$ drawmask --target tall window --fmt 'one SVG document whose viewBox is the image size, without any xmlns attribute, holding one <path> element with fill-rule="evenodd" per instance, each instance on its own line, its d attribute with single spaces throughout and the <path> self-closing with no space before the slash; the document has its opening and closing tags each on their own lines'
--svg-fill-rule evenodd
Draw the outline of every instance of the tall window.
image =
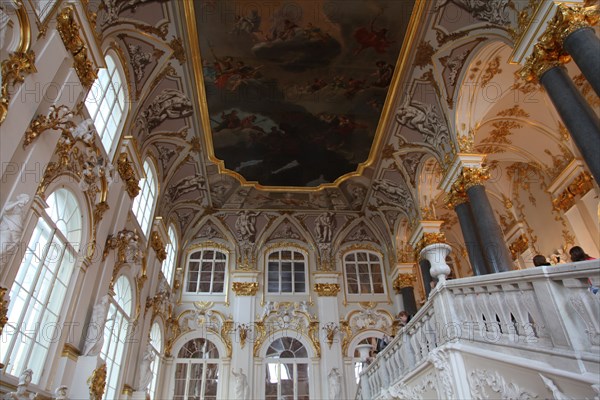
<svg viewBox="0 0 600 400">
<path fill-rule="evenodd" d="M 65 189 L 58 189 L 47 198 L 48 208 L 41 215 L 33 232 L 10 292 L 10 302 L 7 316 L 9 320 L 3 330 L 2 341 L 0 345 L 0 359 L 5 365 L 4 372 L 18 376 L 26 368 L 33 369 L 33 382 L 38 384 L 43 373 L 50 346 L 60 332 L 58 327 L 59 319 L 69 285 L 73 277 L 82 235 L 82 216 L 76 199 L 70 191 Z"/>
<path fill-rule="evenodd" d="M 219 353 L 216 347 L 213 343 L 206 339 L 198 338 L 188 342 L 181 348 L 175 361 L 175 381 L 174 400 L 217 400 L 217 395 L 219 368 Z"/>
<path fill-rule="evenodd" d="M 215 293 L 224 293 L 225 274 L 227 261 L 226 254 L 220 251 L 212 249 L 202 249 L 191 254 L 189 258 L 186 289 L 187 292 L 196 293 L 204 293 L 208 294 Z"/>
<path fill-rule="evenodd" d="M 268 254 L 268 293 L 306 293 L 306 260 L 304 254 L 293 250 L 278 250 Z"/>
<path fill-rule="evenodd" d="M 86 97 L 85 102 L 86 107 L 94 123 L 96 129 L 100 137 L 105 150 L 110 153 L 125 112 L 125 92 L 113 57 L 106 55 L 105 60 L 107 68 L 100 69 L 98 73 L 98 77 L 92 86 Z"/>
<path fill-rule="evenodd" d="M 177 239 L 175 231 L 171 224 L 168 231 L 169 242 L 166 246 L 166 252 L 167 256 L 162 265 L 162 271 L 168 283 L 171 284 L 173 278 L 175 266 L 175 261 L 177 250 Z"/>
<path fill-rule="evenodd" d="M 146 159 L 143 165 L 145 177 L 140 180 L 139 184 L 141 189 L 139 194 L 134 199 L 132 207 L 134 214 L 145 236 L 147 237 L 150 229 L 157 193 L 157 184 L 155 179 L 154 170 L 152 163 L 149 159 Z"/>
<path fill-rule="evenodd" d="M 120 276 L 114 284 L 114 289 L 115 295 L 111 298 L 107 320 L 104 331 L 104 341 L 101 356 L 106 362 L 107 367 L 106 390 L 104 398 L 108 400 L 112 400 L 119 397 L 118 387 L 120 371 L 126 347 L 130 320 L 132 309 L 132 292 L 130 284 L 128 280 L 125 276 Z"/>
<path fill-rule="evenodd" d="M 344 263 L 347 289 L 349 294 L 384 294 L 384 289 L 382 270 L 382 263 L 380 257 L 374 253 L 363 251 L 355 251 L 347 254 L 344 259 Z"/>
<path fill-rule="evenodd" d="M 309 400 L 308 354 L 305 348 L 301 342 L 295 339 L 288 337 L 284 337 L 274 341 L 268 349 L 266 355 L 267 359 L 265 389 L 265 400 L 272 400 L 287 399 L 294 400 Z"/>
<path fill-rule="evenodd" d="M 151 400 L 157 398 L 156 393 L 158 382 L 158 378 L 161 358 L 161 354 L 163 349 L 162 334 L 159 324 L 155 322 L 152 326 L 150 333 L 150 340 L 149 344 L 150 348 L 154 355 L 154 359 L 151 364 L 152 376 L 152 381 L 149 387 L 150 396 Z"/>
</svg>

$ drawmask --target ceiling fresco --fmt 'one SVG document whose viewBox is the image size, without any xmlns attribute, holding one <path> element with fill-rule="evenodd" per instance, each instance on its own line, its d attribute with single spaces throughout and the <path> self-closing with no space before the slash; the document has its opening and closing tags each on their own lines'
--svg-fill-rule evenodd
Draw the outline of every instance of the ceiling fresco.
<svg viewBox="0 0 600 400">
<path fill-rule="evenodd" d="M 194 9 L 211 131 L 207 140 L 215 157 L 224 162 L 225 168 L 242 176 L 247 181 L 275 187 L 315 187 L 356 171 L 359 164 L 367 161 L 376 136 L 378 124 L 415 1 L 332 1 L 318 0 L 287 2 L 282 1 L 264 2 L 195 0 Z"/>
</svg>

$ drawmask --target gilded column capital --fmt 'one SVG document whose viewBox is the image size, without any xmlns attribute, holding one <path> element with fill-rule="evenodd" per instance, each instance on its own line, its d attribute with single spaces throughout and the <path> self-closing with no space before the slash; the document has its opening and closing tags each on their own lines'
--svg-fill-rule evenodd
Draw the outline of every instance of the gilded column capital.
<svg viewBox="0 0 600 400">
<path fill-rule="evenodd" d="M 31 50 L 24 52 L 12 52 L 7 59 L 1 62 L 1 80 L 2 84 L 0 92 L 0 124 L 2 124 L 6 117 L 8 109 L 10 98 L 9 86 L 13 87 L 18 83 L 22 83 L 24 80 L 25 74 L 28 74 L 37 72 L 35 65 L 35 53 Z"/>
<path fill-rule="evenodd" d="M 580 29 L 593 26 L 597 24 L 600 17 L 600 12 L 598 6 L 568 6 L 564 4 L 559 4 L 555 16 L 548 23 L 545 31 L 540 37 L 531 54 L 527 59 L 523 67 L 518 73 L 521 78 L 528 82 L 537 82 L 542 75 L 551 68 L 570 62 L 571 56 L 564 50 L 563 45 L 564 39 L 574 32 Z"/>
<path fill-rule="evenodd" d="M 469 202 L 463 182 L 459 178 L 452 186 L 445 199 L 446 206 L 451 209 L 461 204 Z"/>
<path fill-rule="evenodd" d="M 409 287 L 413 287 L 414 284 L 416 280 L 416 276 L 412 274 L 399 274 L 397 278 L 394 280 L 393 285 L 393 289 L 397 291 L 399 293 L 401 289 Z"/>
<path fill-rule="evenodd" d="M 139 180 L 136 176 L 133 166 L 131 161 L 129 161 L 127 153 L 124 152 L 119 155 L 117 162 L 117 169 L 121 178 L 122 178 L 125 183 L 128 193 L 131 198 L 135 198 L 138 194 L 140 190 L 139 183 L 138 185 Z"/>
<path fill-rule="evenodd" d="M 562 44 L 563 40 L 574 32 L 580 29 L 595 26 L 600 19 L 600 9 L 598 5 L 592 6 L 569 6 L 565 4 L 559 4 L 556 16 L 551 22 L 550 27 L 559 35 Z"/>
<path fill-rule="evenodd" d="M 257 294 L 258 288 L 258 282 L 232 282 L 232 289 L 236 295 L 241 296 L 253 296 Z"/>
<path fill-rule="evenodd" d="M 337 296 L 337 295 L 340 290 L 340 285 L 336 283 L 316 283 L 314 286 L 315 293 L 316 291 L 319 297 L 333 297 Z"/>
<path fill-rule="evenodd" d="M 165 249 L 165 245 L 162 240 L 158 232 L 157 231 L 153 231 L 151 235 L 151 241 L 150 243 L 152 248 L 155 250 L 157 258 L 160 262 L 162 262 L 166 259 L 167 255 L 167 253 Z"/>
<path fill-rule="evenodd" d="M 489 168 L 485 166 L 481 166 L 477 167 L 467 167 L 463 168 L 461 176 L 458 178 L 463 182 L 459 183 L 464 187 L 465 192 L 470 188 L 474 186 L 481 185 L 490 178 L 489 172 Z"/>
</svg>

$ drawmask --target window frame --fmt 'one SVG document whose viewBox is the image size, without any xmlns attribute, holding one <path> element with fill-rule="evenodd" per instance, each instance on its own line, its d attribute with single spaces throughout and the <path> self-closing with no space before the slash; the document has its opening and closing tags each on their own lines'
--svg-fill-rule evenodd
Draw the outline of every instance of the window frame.
<svg viewBox="0 0 600 400">
<path fill-rule="evenodd" d="M 151 364 L 151 368 L 153 375 L 149 388 L 149 394 L 151 399 L 160 398 L 160 396 L 156 396 L 157 390 L 158 392 L 159 375 L 161 371 L 162 362 L 163 344 L 163 330 L 161 325 L 155 320 L 150 327 L 148 344 L 150 347 L 154 355 L 154 359 Z"/>
<path fill-rule="evenodd" d="M 139 226 L 144 236 L 148 238 L 150 233 L 152 224 L 154 219 L 154 214 L 157 202 L 159 189 L 155 164 L 151 157 L 146 157 L 142 166 L 144 173 L 144 177 L 139 181 L 140 191 L 134 199 L 132 203 L 131 209 Z"/>
<path fill-rule="evenodd" d="M 341 258 L 344 278 L 345 294 L 349 302 L 355 302 L 364 301 L 364 295 L 368 296 L 374 301 L 384 300 L 387 299 L 388 293 L 384 264 L 384 258 L 379 252 L 365 248 L 361 248 L 344 252 Z M 363 292 L 360 278 L 359 263 L 364 263 L 368 264 L 369 274 L 369 280 L 370 292 Z M 379 273 L 381 280 L 380 284 L 383 292 L 375 292 L 375 288 L 376 282 L 373 281 L 373 272 L 372 267 L 379 264 Z M 353 263 L 355 267 L 354 277 L 358 292 L 350 292 L 351 283 L 349 281 L 349 263 Z M 367 258 L 365 261 L 357 259 L 360 253 L 366 254 Z M 346 260 L 351 255 L 355 256 L 355 260 Z M 370 256 L 375 256 L 378 261 L 372 261 Z"/>
<path fill-rule="evenodd" d="M 298 388 L 299 388 L 298 371 L 298 365 L 306 365 L 306 382 L 308 390 L 307 394 L 303 396 L 303 399 L 308 400 L 312 392 L 312 388 L 310 383 L 311 379 L 311 370 L 313 366 L 311 362 L 308 348 L 301 340 L 288 336 L 283 336 L 273 339 L 267 347 L 263 365 L 265 377 L 263 389 L 264 399 L 278 399 L 282 397 L 281 390 L 283 380 L 290 380 L 288 365 L 292 364 L 293 396 L 294 400 L 299 399 Z M 284 339 L 290 339 L 290 347 L 296 342 L 302 346 L 294 351 L 294 357 L 281 357 L 281 354 L 287 351 L 292 352 L 288 347 L 276 353 L 269 354 L 269 350 L 274 346 L 276 342 L 282 343 Z M 271 396 L 267 397 L 267 384 L 277 384 L 277 394 L 275 397 Z M 275 382 L 269 379 L 273 370 L 272 365 L 278 376 Z M 296 353 L 302 349 L 306 356 L 299 357 Z M 287 379 L 282 379 L 283 366 L 285 368 Z"/>
<path fill-rule="evenodd" d="M 214 300 L 214 298 L 220 296 L 225 297 L 228 289 L 229 270 L 228 269 L 230 255 L 228 251 L 222 248 L 215 246 L 203 246 L 190 249 L 186 257 L 186 266 L 184 282 L 184 289 L 182 293 L 182 297 L 191 296 L 198 299 L 198 296 L 205 296 Z M 199 291 L 201 283 L 202 265 L 203 262 L 211 262 L 212 266 L 210 276 L 210 291 L 206 292 Z M 223 267 L 223 288 L 222 292 L 217 292 L 213 291 L 213 286 L 215 283 L 215 264 L 222 261 Z M 196 291 L 187 291 L 190 283 L 190 267 L 192 262 L 198 262 L 198 273 L 196 283 Z M 204 253 L 210 251 L 214 252 L 211 260 L 203 260 Z M 216 257 L 217 253 L 224 254 L 224 260 L 217 260 Z M 192 256 L 199 253 L 201 253 L 200 257 L 192 261 Z"/>
<path fill-rule="evenodd" d="M 166 252 L 167 256 L 163 262 L 161 266 L 161 271 L 167 282 L 171 287 L 173 282 L 175 271 L 178 248 L 178 240 L 176 231 L 174 225 L 170 223 L 168 230 L 168 236 L 169 240 L 166 246 Z"/>
<path fill-rule="evenodd" d="M 135 309 L 135 301 L 133 289 L 129 278 L 124 275 L 120 275 L 116 280 L 114 286 L 114 294 L 109 297 L 109 309 L 104 328 L 104 342 L 100 354 L 106 363 L 107 371 L 105 392 L 102 399 L 110 400 L 120 396 L 119 390 L 121 381 L 123 377 L 122 368 L 126 363 L 126 357 L 128 349 L 128 341 L 131 339 L 130 334 L 132 313 Z M 120 282 L 127 282 L 129 301 L 129 311 L 125 310 L 124 305 L 120 303 Z M 117 364 L 116 381 L 113 388 L 110 381 L 113 376 L 113 370 Z M 117 353 L 120 353 L 120 361 L 115 364 Z M 112 352 L 113 357 L 107 357 L 108 351 Z M 111 346 L 112 342 L 116 342 L 116 348 Z M 108 397 L 110 392 L 113 397 Z M 117 330 L 115 336 L 115 326 Z"/>
<path fill-rule="evenodd" d="M 279 247 L 269 250 L 265 255 L 265 295 L 284 296 L 304 296 L 309 294 L 310 284 L 308 265 L 308 255 L 305 250 L 295 247 Z M 292 264 L 290 273 L 291 277 L 291 291 L 282 291 L 282 273 L 287 272 L 282 270 L 282 262 L 288 262 L 289 259 L 283 259 L 282 254 L 286 251 L 292 252 L 292 257 L 289 261 Z M 300 261 L 295 258 L 295 253 L 296 253 L 302 256 L 303 268 L 302 274 L 304 279 L 304 291 L 296 291 L 296 274 L 300 272 L 295 269 L 295 264 Z M 272 282 L 271 279 L 270 262 L 278 262 L 278 291 L 271 291 L 270 288 Z M 275 260 L 271 260 L 271 256 L 276 253 L 279 253 L 279 257 Z"/>
<path fill-rule="evenodd" d="M 16 270 L 16 275 L 8 293 L 10 300 L 7 315 L 8 320 L 3 330 L 2 361 L 6 365 L 2 373 L 18 376 L 24 368 L 34 369 L 33 384 L 42 385 L 47 376 L 47 371 L 52 363 L 60 340 L 54 339 L 55 329 L 50 333 L 45 329 L 34 329 L 16 330 L 16 326 L 24 326 L 28 324 L 60 327 L 67 317 L 64 311 L 68 307 L 67 298 L 72 297 L 81 259 L 82 244 L 86 240 L 83 227 L 86 223 L 81 206 L 81 201 L 69 187 L 61 186 L 52 191 L 47 197 L 46 206 L 37 210 L 38 217 L 29 235 L 26 249 Z M 58 249 L 60 254 L 57 258 L 50 256 Z M 37 357 L 37 366 L 31 361 Z M 62 221 L 68 215 L 67 223 Z M 40 242 L 45 236 L 45 244 Z M 42 341 L 50 335 L 50 340 Z M 50 305 L 54 302 L 54 308 Z"/>
<path fill-rule="evenodd" d="M 123 73 L 120 58 L 112 51 L 108 51 L 104 57 L 104 62 L 107 68 L 101 68 L 98 72 L 98 76 L 87 93 L 84 102 L 86 111 L 94 123 L 98 136 L 107 155 L 111 158 L 114 154 L 121 135 L 122 131 L 128 112 L 128 105 L 127 100 L 129 96 L 127 89 L 127 82 Z M 116 110 L 120 113 L 119 117 L 114 119 Z M 107 96 L 110 92 L 113 95 Z M 112 124 L 112 128 L 108 127 Z"/>
<path fill-rule="evenodd" d="M 202 337 L 198 337 L 186 341 L 177 352 L 177 357 L 174 358 L 171 378 L 172 392 L 173 399 L 186 399 L 190 398 L 189 392 L 190 388 L 192 365 L 202 365 L 202 371 L 201 388 L 199 398 L 204 399 L 207 381 L 206 377 L 207 373 L 207 368 L 208 364 L 217 366 L 216 392 L 215 399 L 221 399 L 221 389 L 219 373 L 223 373 L 222 355 L 216 343 L 208 339 Z M 206 357 L 206 352 L 199 357 L 181 357 L 180 353 L 189 342 L 204 340 L 205 345 L 209 344 L 213 346 L 212 351 L 216 351 L 216 357 Z M 184 381 L 184 393 L 181 395 L 177 395 L 177 386 L 176 381 L 178 370 L 178 365 L 186 365 L 186 377 Z"/>
</svg>

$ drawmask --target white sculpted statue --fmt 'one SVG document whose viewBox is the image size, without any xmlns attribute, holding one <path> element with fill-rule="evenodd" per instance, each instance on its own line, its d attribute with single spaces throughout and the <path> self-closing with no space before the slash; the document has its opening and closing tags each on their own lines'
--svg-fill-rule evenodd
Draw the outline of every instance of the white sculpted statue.
<svg viewBox="0 0 600 400">
<path fill-rule="evenodd" d="M 61 385 L 63 386 L 59 386 L 55 391 L 55 400 L 68 400 L 68 387 L 65 385 Z"/>
<path fill-rule="evenodd" d="M 81 122 L 73 129 L 71 134 L 75 140 L 81 139 L 80 140 L 87 144 L 92 144 L 94 137 L 95 127 L 94 123 L 92 119 L 86 119 Z"/>
<path fill-rule="evenodd" d="M 232 373 L 234 377 L 235 381 L 235 386 L 234 393 L 235 399 L 240 400 L 248 400 L 249 396 L 249 389 L 247 377 L 244 373 L 242 368 L 240 368 L 238 373 L 235 372 L 235 369 L 232 369 Z"/>
<path fill-rule="evenodd" d="M 341 375 L 338 368 L 333 368 L 328 375 L 329 391 L 329 400 L 341 400 Z"/>
<path fill-rule="evenodd" d="M 30 369 L 24 369 L 19 378 L 16 392 L 10 392 L 6 394 L 5 399 L 10 400 L 28 400 L 32 399 L 35 395 L 31 393 L 27 394 L 28 387 L 32 380 L 33 371 Z"/>
<path fill-rule="evenodd" d="M 138 391 L 146 391 L 148 390 L 153 378 L 152 363 L 154 361 L 155 357 L 154 353 L 150 345 L 148 345 L 143 357 L 140 367 L 140 375 L 138 387 Z"/>
<path fill-rule="evenodd" d="M 26 194 L 18 194 L 15 201 L 7 203 L 4 209 L 4 213 L 0 222 L 0 260 L 4 261 L 5 256 L 9 254 L 12 250 L 16 248 L 21 238 L 23 227 L 26 208 L 25 207 L 29 200 L 29 196 Z"/>
<path fill-rule="evenodd" d="M 92 314 L 86 335 L 84 347 L 82 354 L 86 356 L 95 356 L 101 353 L 104 341 L 104 328 L 107 318 L 109 307 L 109 295 L 104 295 L 93 308 Z"/>
</svg>

